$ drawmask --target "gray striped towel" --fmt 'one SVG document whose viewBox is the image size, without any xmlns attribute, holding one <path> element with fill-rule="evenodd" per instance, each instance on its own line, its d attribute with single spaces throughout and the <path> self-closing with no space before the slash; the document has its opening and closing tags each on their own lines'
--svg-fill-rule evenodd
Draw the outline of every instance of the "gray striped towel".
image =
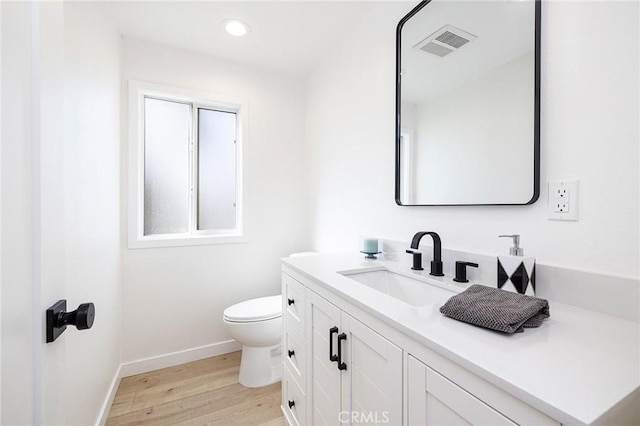
<svg viewBox="0 0 640 426">
<path fill-rule="evenodd" d="M 490 329 L 508 333 L 522 332 L 524 328 L 532 328 L 540 326 L 544 320 L 549 317 L 549 304 L 547 300 L 523 295 L 481 285 L 472 285 L 466 290 L 450 298 L 440 309 L 441 313 L 454 319 Z"/>
</svg>

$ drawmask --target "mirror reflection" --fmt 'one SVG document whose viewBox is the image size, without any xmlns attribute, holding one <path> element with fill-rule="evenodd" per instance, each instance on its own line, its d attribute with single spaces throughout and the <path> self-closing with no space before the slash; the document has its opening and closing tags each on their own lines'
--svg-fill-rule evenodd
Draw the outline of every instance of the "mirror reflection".
<svg viewBox="0 0 640 426">
<path fill-rule="evenodd" d="M 538 95 L 536 49 L 536 29 L 539 25 L 539 3 L 534 1 L 456 1 L 435 0 L 422 3 L 398 25 L 398 114 L 396 149 L 396 201 L 403 205 L 530 204 L 538 197 L 539 154 Z"/>
</svg>

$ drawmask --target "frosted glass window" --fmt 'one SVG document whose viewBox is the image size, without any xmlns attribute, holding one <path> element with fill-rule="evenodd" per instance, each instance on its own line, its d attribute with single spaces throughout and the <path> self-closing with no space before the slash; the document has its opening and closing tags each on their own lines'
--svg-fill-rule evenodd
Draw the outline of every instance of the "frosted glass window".
<svg viewBox="0 0 640 426">
<path fill-rule="evenodd" d="M 189 229 L 189 152 L 191 117 L 191 105 L 182 103 L 150 98 L 145 98 L 144 103 L 144 235 L 186 233 Z"/>
<path fill-rule="evenodd" d="M 236 113 L 204 109 L 198 109 L 198 230 L 231 229 L 236 227 Z"/>
<path fill-rule="evenodd" d="M 129 248 L 161 247 L 235 243 L 246 241 L 242 196 L 243 176 L 243 144 L 241 128 L 246 119 L 246 105 L 241 102 L 202 98 L 193 90 L 165 87 L 150 83 L 129 81 L 130 134 L 139 136 L 131 139 L 130 176 L 129 234 L 128 238 Z"/>
</svg>

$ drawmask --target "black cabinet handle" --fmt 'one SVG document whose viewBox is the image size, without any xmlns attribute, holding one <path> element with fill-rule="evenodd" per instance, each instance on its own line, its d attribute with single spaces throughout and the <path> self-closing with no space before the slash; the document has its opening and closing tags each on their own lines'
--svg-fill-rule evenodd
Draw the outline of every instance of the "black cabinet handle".
<svg viewBox="0 0 640 426">
<path fill-rule="evenodd" d="M 295 352 L 292 350 L 288 350 L 288 357 L 290 358 L 295 355 Z"/>
<path fill-rule="evenodd" d="M 333 344 L 333 335 L 334 333 L 338 333 L 338 327 L 335 326 L 329 329 L 329 357 L 330 361 L 335 362 L 339 361 L 338 360 L 338 355 L 334 355 Z"/>
<path fill-rule="evenodd" d="M 288 405 L 290 409 L 294 407 L 295 405 L 295 401 L 293 401 L 289 400 L 288 403 Z"/>
<path fill-rule="evenodd" d="M 295 303 L 295 300 L 293 299 L 288 298 L 287 301 L 289 306 Z"/>
<path fill-rule="evenodd" d="M 338 369 L 340 370 L 344 370 L 348 369 L 346 363 L 342 361 L 342 358 L 341 341 L 346 341 L 347 337 L 346 333 L 341 333 L 338 337 Z"/>
</svg>

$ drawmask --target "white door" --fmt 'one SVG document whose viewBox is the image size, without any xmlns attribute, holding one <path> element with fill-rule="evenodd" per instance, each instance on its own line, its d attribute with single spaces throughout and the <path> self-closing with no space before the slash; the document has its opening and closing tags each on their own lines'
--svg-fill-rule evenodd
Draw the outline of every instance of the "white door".
<svg viewBox="0 0 640 426">
<path fill-rule="evenodd" d="M 120 362 L 120 155 L 119 36 L 116 28 L 105 18 L 99 2 L 0 2 L 1 33 L 1 165 L 0 230 L 2 243 L 0 256 L 1 304 L 0 423 L 9 425 L 36 424 L 94 424 L 102 421 L 108 408 Z M 71 326 L 54 342 L 45 344 L 45 310 L 59 299 L 67 299 L 67 311 L 73 311 L 83 302 L 95 302 L 96 320 L 92 329 L 80 332 Z"/>
<path fill-rule="evenodd" d="M 22 2 L 10 3 L 2 2 L 2 179 L 2 260 L 2 388 L 2 424 L 65 424 L 63 395 L 54 389 L 64 389 L 66 348 L 64 344 L 45 345 L 45 309 L 64 295 L 63 206 L 63 124 L 64 120 L 63 69 L 63 3 L 42 4 Z"/>
</svg>

